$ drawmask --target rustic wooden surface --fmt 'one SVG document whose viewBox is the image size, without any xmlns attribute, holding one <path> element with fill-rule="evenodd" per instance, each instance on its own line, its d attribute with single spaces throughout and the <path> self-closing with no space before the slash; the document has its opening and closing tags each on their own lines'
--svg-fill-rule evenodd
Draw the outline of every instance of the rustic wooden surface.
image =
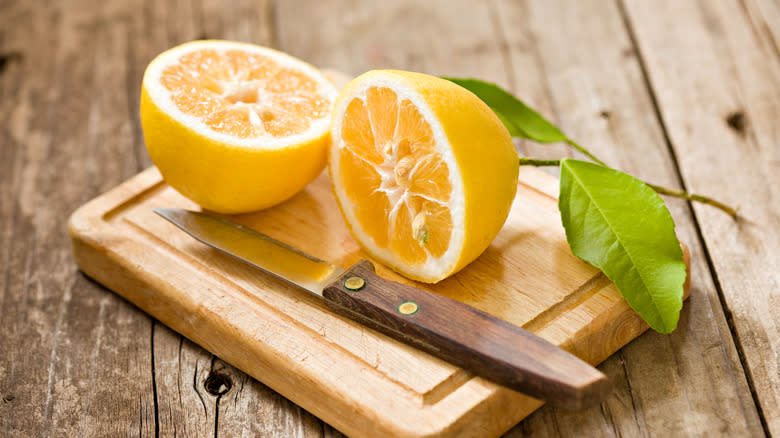
<svg viewBox="0 0 780 438">
<path fill-rule="evenodd" d="M 616 387 L 612 396 L 598 408 L 575 413 L 544 407 L 509 432 L 507 436 L 757 436 L 780 433 L 780 235 L 780 4 L 771 0 L 664 1 L 620 0 L 437 1 L 241 1 L 227 6 L 218 0 L 122 1 L 77 0 L 64 2 L 0 1 L 0 338 L 0 436 L 179 436 L 340 436 L 315 417 L 177 335 L 78 272 L 71 258 L 65 219 L 78 206 L 148 166 L 137 116 L 140 81 L 145 66 L 156 53 L 181 42 L 204 37 L 244 40 L 273 46 L 320 66 L 338 66 L 356 74 L 371 68 L 388 67 L 488 79 L 512 89 L 610 164 L 655 182 L 712 194 L 741 208 L 742 220 L 736 223 L 710 207 L 668 200 L 681 238 L 690 244 L 693 259 L 692 290 L 677 331 L 667 337 L 648 331 L 600 366 Z M 564 146 L 518 145 L 527 155 L 556 157 L 571 154 Z"/>
</svg>

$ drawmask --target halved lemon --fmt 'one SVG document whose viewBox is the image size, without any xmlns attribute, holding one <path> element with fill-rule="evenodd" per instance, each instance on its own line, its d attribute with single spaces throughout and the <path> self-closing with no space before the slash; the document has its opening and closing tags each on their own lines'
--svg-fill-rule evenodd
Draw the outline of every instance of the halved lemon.
<svg viewBox="0 0 780 438">
<path fill-rule="evenodd" d="M 269 207 L 290 198 L 318 175 L 325 166 L 330 110 L 338 91 L 322 73 L 310 65 L 278 51 L 246 43 L 208 40 L 186 43 L 160 54 L 148 66 L 144 76 L 141 100 L 141 119 L 146 145 L 150 156 L 168 184 L 206 209 L 226 213 L 240 213 Z"/>
<path fill-rule="evenodd" d="M 499 231 L 507 217 L 516 192 L 518 169 L 518 160 L 508 131 L 486 104 L 469 91 L 444 79 L 417 73 L 383 70 L 369 72 L 355 79 L 346 86 L 335 103 L 331 124 L 332 143 L 329 154 L 329 170 L 335 194 L 346 222 L 357 241 L 372 256 L 407 277 L 424 282 L 437 282 L 458 271 L 484 251 Z"/>
</svg>

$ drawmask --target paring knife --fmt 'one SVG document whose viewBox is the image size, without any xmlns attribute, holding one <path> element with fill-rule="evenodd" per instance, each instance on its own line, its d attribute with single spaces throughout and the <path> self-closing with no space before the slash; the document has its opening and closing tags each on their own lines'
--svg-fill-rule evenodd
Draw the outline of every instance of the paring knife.
<svg viewBox="0 0 780 438">
<path fill-rule="evenodd" d="M 600 403 L 610 392 L 611 386 L 605 375 L 587 363 L 528 331 L 460 302 L 410 286 L 394 282 L 377 276 L 370 261 L 362 260 L 346 270 L 318 259 L 265 235 L 216 215 L 173 208 L 156 208 L 154 211 L 201 242 L 324 298 L 326 304 L 336 312 L 496 383 L 567 409 L 578 410 Z"/>
</svg>

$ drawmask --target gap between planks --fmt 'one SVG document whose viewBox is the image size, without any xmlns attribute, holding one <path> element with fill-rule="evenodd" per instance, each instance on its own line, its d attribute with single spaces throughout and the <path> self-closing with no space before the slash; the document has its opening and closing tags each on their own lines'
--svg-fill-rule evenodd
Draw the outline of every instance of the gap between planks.
<svg viewBox="0 0 780 438">
<path fill-rule="evenodd" d="M 762 428 L 766 436 L 771 436 L 766 418 L 758 396 L 753 376 L 738 332 L 735 326 L 732 312 L 727 302 L 712 258 L 710 249 L 703 233 L 699 218 L 692 206 L 690 201 L 686 201 L 687 208 L 693 221 L 698 241 L 702 248 L 709 271 L 721 306 L 724 312 L 730 333 L 734 342 L 737 353 L 747 381 L 751 396 L 755 405 Z M 683 190 L 688 191 L 680 166 L 679 161 L 671 140 L 667 126 L 662 115 L 657 96 L 650 79 L 644 54 L 637 42 L 637 38 L 623 0 L 615 0 L 617 4 L 628 35 L 635 52 L 645 86 L 653 107 L 656 120 L 661 129 L 664 141 L 673 163 L 676 177 Z M 747 16 L 747 10 L 744 0 L 739 0 L 743 10 Z M 772 44 L 777 54 L 777 45 Z M 754 28 L 754 32 L 759 31 Z"/>
</svg>

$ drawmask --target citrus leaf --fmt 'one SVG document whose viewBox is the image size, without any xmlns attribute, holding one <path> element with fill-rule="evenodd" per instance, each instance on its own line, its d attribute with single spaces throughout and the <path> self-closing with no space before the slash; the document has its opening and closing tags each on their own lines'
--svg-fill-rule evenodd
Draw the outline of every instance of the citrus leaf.
<svg viewBox="0 0 780 438">
<path fill-rule="evenodd" d="M 549 143 L 569 140 L 564 133 L 534 110 L 520 100 L 497 85 L 492 83 L 470 78 L 460 78 L 442 77 L 461 86 L 462 86 L 476 95 L 488 105 L 498 116 L 513 137 L 519 137 L 536 141 L 542 143 Z"/>
<path fill-rule="evenodd" d="M 560 163 L 561 173 L 559 207 L 568 242 L 574 254 L 600 269 L 612 280 L 632 308 L 655 330 L 662 333 L 669 333 L 676 328 L 682 303 L 686 267 L 683 261 L 681 247 L 674 230 L 675 226 L 671 216 L 660 197 L 642 181 L 617 170 L 578 160 L 564 159 Z"/>
</svg>

